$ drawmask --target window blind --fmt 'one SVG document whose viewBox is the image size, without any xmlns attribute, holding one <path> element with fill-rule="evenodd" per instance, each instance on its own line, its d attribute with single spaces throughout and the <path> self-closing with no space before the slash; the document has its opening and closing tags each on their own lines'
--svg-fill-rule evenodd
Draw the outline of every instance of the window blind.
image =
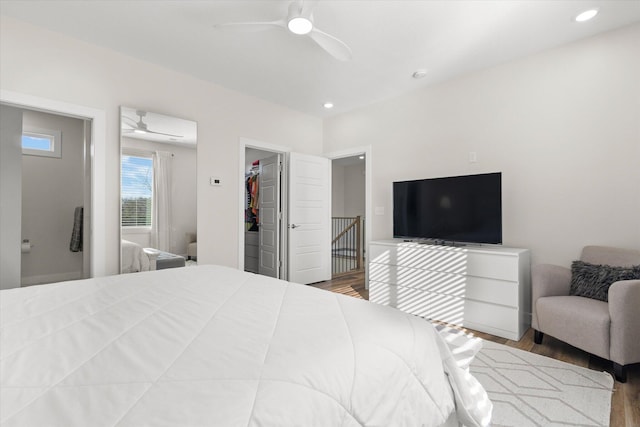
<svg viewBox="0 0 640 427">
<path fill-rule="evenodd" d="M 122 227 L 151 227 L 153 192 L 153 162 L 151 157 L 147 157 L 135 155 L 123 155 L 121 163 L 121 185 Z"/>
</svg>

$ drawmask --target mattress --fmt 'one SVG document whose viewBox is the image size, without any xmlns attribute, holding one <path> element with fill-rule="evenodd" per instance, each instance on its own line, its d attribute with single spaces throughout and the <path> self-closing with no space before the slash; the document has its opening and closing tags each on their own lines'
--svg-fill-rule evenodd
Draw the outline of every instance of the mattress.
<svg viewBox="0 0 640 427">
<path fill-rule="evenodd" d="M 478 381 L 457 366 L 447 346 L 429 322 L 387 307 L 301 285 L 218 266 L 200 266 L 146 272 L 0 291 L 0 423 L 4 426 L 205 426 L 396 426 L 487 425 L 492 407 Z"/>
</svg>

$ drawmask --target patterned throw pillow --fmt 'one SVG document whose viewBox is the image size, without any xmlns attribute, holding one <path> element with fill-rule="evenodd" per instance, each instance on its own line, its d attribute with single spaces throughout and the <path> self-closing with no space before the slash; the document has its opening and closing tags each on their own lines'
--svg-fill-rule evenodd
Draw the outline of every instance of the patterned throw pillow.
<svg viewBox="0 0 640 427">
<path fill-rule="evenodd" d="M 572 275 L 571 280 L 570 295 L 581 296 L 608 302 L 608 289 L 615 281 L 640 279 L 640 265 L 629 267 L 618 267 L 606 265 L 600 265 L 592 264 L 581 261 L 573 261 L 571 268 Z"/>
</svg>

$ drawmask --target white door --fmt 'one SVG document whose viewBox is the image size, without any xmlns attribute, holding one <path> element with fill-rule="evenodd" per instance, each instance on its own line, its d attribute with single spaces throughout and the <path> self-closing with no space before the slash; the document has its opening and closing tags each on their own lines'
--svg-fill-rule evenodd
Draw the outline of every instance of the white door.
<svg viewBox="0 0 640 427">
<path fill-rule="evenodd" d="M 259 182 L 259 258 L 258 273 L 262 275 L 279 278 L 280 250 L 279 252 L 280 228 L 279 220 L 280 190 L 280 155 L 277 154 L 266 159 L 260 160 L 260 165 L 261 169 Z"/>
<path fill-rule="evenodd" d="M 296 283 L 307 284 L 331 279 L 330 256 L 331 247 L 330 220 L 330 160 L 326 158 L 296 153 L 289 153 L 288 235 L 289 273 L 288 280 Z"/>
<path fill-rule="evenodd" d="M 21 286 L 21 227 L 22 205 L 22 147 L 21 143 L 22 129 L 22 110 L 4 105 L 0 105 L 0 233 L 2 237 L 0 244 L 0 289 L 16 288 Z"/>
</svg>

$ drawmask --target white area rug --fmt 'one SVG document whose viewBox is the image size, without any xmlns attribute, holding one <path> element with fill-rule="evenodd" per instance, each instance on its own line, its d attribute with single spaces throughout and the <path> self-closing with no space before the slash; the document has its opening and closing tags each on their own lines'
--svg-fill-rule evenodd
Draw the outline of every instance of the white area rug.
<svg viewBox="0 0 640 427">
<path fill-rule="evenodd" d="M 460 332 L 446 327 L 436 326 L 449 343 L 456 358 L 461 357 L 462 364 L 469 361 L 481 342 L 481 348 L 470 363 L 470 371 L 485 388 L 494 405 L 492 426 L 609 426 L 613 380 L 612 376 L 605 372 L 598 372 L 499 344 L 466 336 Z"/>
</svg>

